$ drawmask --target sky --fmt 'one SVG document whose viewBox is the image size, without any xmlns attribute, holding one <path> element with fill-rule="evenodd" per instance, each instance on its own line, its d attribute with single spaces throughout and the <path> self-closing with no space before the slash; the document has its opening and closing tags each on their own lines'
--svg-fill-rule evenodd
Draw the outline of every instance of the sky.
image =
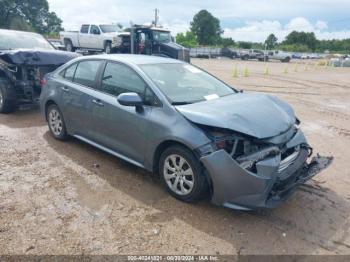
<svg viewBox="0 0 350 262">
<path fill-rule="evenodd" d="M 193 16 L 202 9 L 206 9 L 219 19 L 225 37 L 231 37 L 236 41 L 244 41 L 263 42 L 270 33 L 274 33 L 281 42 L 287 34 L 294 30 L 309 32 L 315 32 L 317 39 L 339 39 L 350 38 L 350 0 L 213 0 L 112 0 L 85 0 L 81 1 L 67 0 L 49 0 L 50 10 L 56 12 L 63 21 L 63 27 L 67 30 L 77 30 L 84 23 L 120 23 L 127 27 L 131 21 L 136 24 L 150 23 L 154 18 L 154 9 L 159 8 L 160 23 L 171 30 L 173 35 L 189 30 Z"/>
</svg>

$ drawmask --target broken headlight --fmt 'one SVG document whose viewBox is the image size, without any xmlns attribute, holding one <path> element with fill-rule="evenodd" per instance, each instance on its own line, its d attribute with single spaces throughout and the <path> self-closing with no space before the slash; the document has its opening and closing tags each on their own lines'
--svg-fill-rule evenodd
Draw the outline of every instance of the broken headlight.
<svg viewBox="0 0 350 262">
<path fill-rule="evenodd" d="M 274 146 L 264 143 L 260 143 L 252 138 L 246 137 L 242 135 L 234 133 L 235 132 L 220 129 L 216 129 L 212 128 L 214 129 L 205 130 L 208 137 L 212 142 L 203 146 L 198 149 L 201 155 L 207 155 L 213 152 L 220 150 L 224 150 L 234 159 L 239 163 L 241 167 L 250 171 L 255 172 L 255 164 L 260 161 L 265 159 L 270 156 L 280 154 L 280 150 L 278 147 Z"/>
<path fill-rule="evenodd" d="M 235 138 L 230 131 L 215 129 L 214 128 L 210 130 L 205 130 L 205 132 L 208 137 L 212 142 L 201 147 L 197 149 L 201 155 L 207 155 L 213 152 L 223 149 L 229 153 L 231 152 L 234 144 Z"/>
</svg>

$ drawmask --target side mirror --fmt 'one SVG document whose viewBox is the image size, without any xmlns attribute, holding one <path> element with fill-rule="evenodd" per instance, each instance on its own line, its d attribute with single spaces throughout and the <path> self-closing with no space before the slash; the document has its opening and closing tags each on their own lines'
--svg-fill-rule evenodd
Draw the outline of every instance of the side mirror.
<svg viewBox="0 0 350 262">
<path fill-rule="evenodd" d="M 121 105 L 126 106 L 133 106 L 137 108 L 135 109 L 139 109 L 142 108 L 143 104 L 142 98 L 136 93 L 121 93 L 117 98 L 117 100 Z"/>
</svg>

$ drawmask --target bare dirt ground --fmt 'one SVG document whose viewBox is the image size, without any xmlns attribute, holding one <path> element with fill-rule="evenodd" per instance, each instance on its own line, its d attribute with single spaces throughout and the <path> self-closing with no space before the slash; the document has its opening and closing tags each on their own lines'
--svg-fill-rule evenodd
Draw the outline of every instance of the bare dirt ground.
<svg viewBox="0 0 350 262">
<path fill-rule="evenodd" d="M 290 200 L 277 209 L 257 212 L 240 212 L 211 205 L 209 201 L 191 205 L 177 201 L 168 195 L 154 176 L 129 164 L 74 139 L 66 143 L 53 140 L 38 110 L 21 111 L 10 115 L 0 115 L 0 254 L 296 254 L 350 254 L 350 160 L 350 68 L 318 68 L 294 64 L 268 63 L 269 75 L 265 75 L 265 63 L 224 60 L 203 60 L 193 59 L 193 63 L 202 67 L 236 87 L 247 90 L 270 93 L 288 101 L 295 109 L 310 143 L 316 152 L 336 157 L 333 165 L 295 193 Z M 246 66 L 250 72 L 249 78 L 241 76 Z M 236 65 L 240 76 L 235 79 L 232 75 Z"/>
</svg>

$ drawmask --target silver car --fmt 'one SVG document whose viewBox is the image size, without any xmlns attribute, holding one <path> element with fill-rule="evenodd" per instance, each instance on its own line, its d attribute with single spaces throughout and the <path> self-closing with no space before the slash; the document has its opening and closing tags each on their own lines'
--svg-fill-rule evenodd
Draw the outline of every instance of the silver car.
<svg viewBox="0 0 350 262">
<path fill-rule="evenodd" d="M 287 198 L 296 188 L 328 166 L 333 158 L 317 156 L 308 161 L 312 151 L 299 127 L 299 122 L 290 106 L 276 97 L 258 93 L 248 93 L 236 90 L 204 71 L 192 65 L 176 60 L 152 56 L 132 55 L 99 55 L 74 59 L 47 76 L 40 98 L 42 111 L 48 123 L 49 129 L 55 138 L 62 140 L 72 136 L 138 166 L 160 175 L 162 181 L 168 192 L 177 199 L 188 202 L 192 202 L 208 196 L 214 204 L 244 210 L 276 206 Z"/>
</svg>

